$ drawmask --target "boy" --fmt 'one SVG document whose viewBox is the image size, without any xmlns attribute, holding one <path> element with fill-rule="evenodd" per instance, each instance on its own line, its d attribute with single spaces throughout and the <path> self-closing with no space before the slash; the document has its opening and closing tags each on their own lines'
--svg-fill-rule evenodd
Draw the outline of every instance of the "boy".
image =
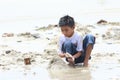
<svg viewBox="0 0 120 80">
<path fill-rule="evenodd" d="M 85 63 L 83 64 L 86 68 L 88 65 L 88 61 L 90 58 L 91 52 L 95 43 L 95 37 L 89 34 L 83 39 L 82 38 L 78 33 L 74 31 L 75 27 L 75 23 L 73 18 L 71 16 L 67 15 L 62 17 L 61 17 L 59 21 L 59 26 L 61 29 L 63 35 L 61 37 L 60 35 L 59 44 L 59 51 L 60 49 L 59 55 L 61 58 L 65 57 L 66 59 L 69 63 L 69 64 L 73 64 L 73 65 L 77 63 Z"/>
</svg>

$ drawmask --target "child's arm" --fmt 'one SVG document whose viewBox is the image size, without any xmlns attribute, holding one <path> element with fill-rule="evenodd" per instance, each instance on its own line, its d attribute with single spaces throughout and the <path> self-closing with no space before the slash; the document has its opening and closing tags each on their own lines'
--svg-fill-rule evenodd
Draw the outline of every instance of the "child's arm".
<svg viewBox="0 0 120 80">
<path fill-rule="evenodd" d="M 58 49 L 59 47 L 58 55 L 62 58 L 66 57 L 65 56 L 65 53 L 64 53 L 61 51 L 62 45 L 63 44 L 62 37 L 60 37 L 58 43 Z"/>
<path fill-rule="evenodd" d="M 79 36 L 78 39 L 77 44 L 77 48 L 76 49 L 78 52 L 74 55 L 72 56 L 75 58 L 77 58 L 81 56 L 83 47 L 82 48 L 83 42 L 83 40 L 81 36 Z"/>
<path fill-rule="evenodd" d="M 73 56 L 74 59 L 80 57 L 81 55 L 81 51 L 78 52 L 74 55 Z"/>
<path fill-rule="evenodd" d="M 61 58 L 64 58 L 65 57 L 65 53 L 62 53 L 58 54 Z"/>
</svg>

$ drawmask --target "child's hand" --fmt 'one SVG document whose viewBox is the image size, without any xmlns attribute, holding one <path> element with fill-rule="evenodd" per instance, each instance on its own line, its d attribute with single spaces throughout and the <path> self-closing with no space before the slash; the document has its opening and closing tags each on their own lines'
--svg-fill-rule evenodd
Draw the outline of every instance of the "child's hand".
<svg viewBox="0 0 120 80">
<path fill-rule="evenodd" d="M 65 53 L 65 56 L 70 64 L 74 65 L 74 60 L 75 60 L 73 56 L 71 54 L 67 53 Z"/>
<path fill-rule="evenodd" d="M 69 65 L 74 66 L 75 62 L 74 63 L 74 58 L 69 58 L 71 57 L 67 58 L 67 59 L 69 63 Z"/>
<path fill-rule="evenodd" d="M 69 53 L 65 53 L 65 57 L 69 59 L 72 59 L 74 62 L 74 57 L 70 54 Z"/>
</svg>

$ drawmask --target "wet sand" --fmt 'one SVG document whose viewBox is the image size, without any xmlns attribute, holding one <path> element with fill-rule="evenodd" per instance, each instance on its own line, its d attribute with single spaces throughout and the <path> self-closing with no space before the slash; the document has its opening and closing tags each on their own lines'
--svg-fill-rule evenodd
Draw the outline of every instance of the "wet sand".
<svg viewBox="0 0 120 80">
<path fill-rule="evenodd" d="M 13 33 L 15 35 L 10 37 L 6 36 L 2 37 L 3 34 L 1 34 L 0 41 L 0 78 L 4 80 L 10 80 L 8 79 L 17 80 L 41 80 L 39 79 L 46 80 L 120 80 L 120 57 L 119 59 L 120 53 L 120 35 L 119 37 L 120 29 L 120 24 L 117 23 L 119 22 L 112 22 L 99 23 L 98 25 L 96 21 L 96 24 L 92 25 L 84 25 L 77 23 L 76 24 L 76 31 L 82 35 L 84 36 L 84 35 L 88 33 L 92 33 L 96 38 L 96 43 L 92 52 L 92 58 L 89 62 L 89 67 L 86 68 L 81 65 L 83 64 L 79 64 L 74 67 L 74 68 L 66 64 L 57 54 L 57 44 L 58 38 L 61 33 L 59 28 L 55 25 L 50 25 L 46 27 L 36 27 L 34 30 L 35 33 L 29 32 L 22 32 L 17 34 Z M 30 59 L 31 63 L 30 65 L 25 65 L 24 62 L 24 58 L 26 58 L 27 57 L 31 58 Z"/>
</svg>

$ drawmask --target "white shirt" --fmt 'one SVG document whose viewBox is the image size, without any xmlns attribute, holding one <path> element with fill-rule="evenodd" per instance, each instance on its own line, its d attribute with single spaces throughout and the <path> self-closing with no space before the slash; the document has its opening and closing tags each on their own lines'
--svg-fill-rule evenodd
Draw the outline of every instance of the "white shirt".
<svg viewBox="0 0 120 80">
<path fill-rule="evenodd" d="M 70 40 L 71 42 L 72 43 L 76 45 L 77 46 L 76 50 L 78 51 L 82 51 L 83 49 L 82 45 L 83 43 L 83 39 L 82 38 L 78 33 L 74 32 L 75 33 L 71 36 L 73 37 L 65 37 L 64 35 L 60 36 L 59 41 L 59 45 L 58 43 L 59 47 L 59 53 L 64 53 L 60 50 L 62 49 L 62 45 L 66 40 Z"/>
</svg>

